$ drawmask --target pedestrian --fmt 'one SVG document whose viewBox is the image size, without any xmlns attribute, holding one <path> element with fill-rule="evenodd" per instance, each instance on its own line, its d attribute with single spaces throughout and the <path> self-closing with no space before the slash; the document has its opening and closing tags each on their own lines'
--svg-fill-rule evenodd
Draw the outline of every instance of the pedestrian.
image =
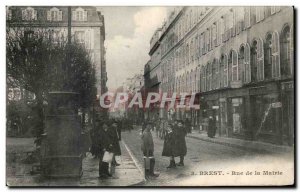
<svg viewBox="0 0 300 192">
<path fill-rule="evenodd" d="M 185 128 L 187 131 L 187 133 L 191 133 L 191 129 L 192 131 L 191 126 L 191 120 L 187 118 L 186 117 L 185 121 L 184 125 L 185 123 Z"/>
<path fill-rule="evenodd" d="M 99 168 L 99 178 L 105 179 L 113 176 L 111 174 L 109 171 L 109 162 L 104 162 L 103 159 L 104 155 L 106 152 L 111 153 L 113 152 L 113 138 L 112 140 L 111 135 L 109 132 L 109 128 L 106 122 L 105 122 L 101 128 L 99 130 L 100 151 Z"/>
<path fill-rule="evenodd" d="M 113 167 L 114 166 L 119 166 L 120 164 L 116 162 L 115 156 L 120 156 L 121 154 L 121 150 L 119 142 L 121 139 L 121 133 L 118 128 L 117 123 L 114 119 L 111 124 L 111 126 L 109 130 L 110 136 L 111 139 L 112 137 L 113 148 L 112 146 L 112 151 L 114 154 L 112 162 Z"/>
<path fill-rule="evenodd" d="M 147 123 L 146 127 L 142 134 L 142 140 L 141 149 L 143 153 L 145 161 L 145 178 L 148 179 L 151 177 L 157 177 L 160 175 L 155 173 L 154 172 L 155 161 L 154 154 L 154 147 L 153 138 L 151 133 L 151 129 L 152 127 L 150 123 Z"/>
<path fill-rule="evenodd" d="M 99 134 L 99 130 L 101 127 L 101 123 L 100 119 L 96 119 L 95 121 L 95 125 L 93 129 L 91 129 L 90 134 L 91 139 L 92 141 L 90 149 L 91 154 L 95 157 L 93 158 L 99 158 L 100 152 L 100 147 Z"/>
<path fill-rule="evenodd" d="M 180 166 L 184 166 L 184 156 L 186 155 L 187 151 L 186 143 L 185 139 L 187 132 L 183 125 L 183 123 L 182 121 L 178 121 L 177 125 L 175 125 L 173 130 L 174 134 L 175 141 L 174 142 L 174 149 L 173 153 L 174 157 L 180 157 L 180 162 L 177 164 L 175 165 Z"/>
<path fill-rule="evenodd" d="M 155 125 L 156 137 L 159 137 L 159 133 L 160 129 L 161 119 L 160 118 L 156 121 Z"/>
<path fill-rule="evenodd" d="M 166 127 L 166 133 L 164 137 L 164 143 L 163 147 L 162 156 L 165 156 L 170 158 L 170 163 L 168 167 L 166 168 L 172 168 L 176 167 L 175 161 L 174 157 L 175 137 L 172 125 L 171 124 L 167 124 Z"/>
<path fill-rule="evenodd" d="M 207 130 L 208 137 L 213 138 L 215 137 L 216 131 L 216 124 L 215 119 L 211 116 L 209 116 L 208 127 L 208 132 Z"/>
</svg>

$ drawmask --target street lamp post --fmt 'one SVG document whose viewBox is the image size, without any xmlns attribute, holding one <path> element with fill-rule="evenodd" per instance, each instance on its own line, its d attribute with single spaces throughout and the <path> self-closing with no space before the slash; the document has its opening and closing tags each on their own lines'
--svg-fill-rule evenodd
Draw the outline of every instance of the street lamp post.
<svg viewBox="0 0 300 192">
<path fill-rule="evenodd" d="M 78 98 L 78 93 L 72 91 L 70 85 L 69 79 L 71 62 L 70 54 L 71 36 L 71 7 L 68 7 L 68 28 L 67 61 L 62 68 L 65 74 L 63 90 L 59 91 L 53 91 L 49 92 L 49 96 L 46 116 L 45 119 L 45 132 L 43 135 L 41 150 L 41 165 L 42 175 L 49 177 L 80 177 L 82 174 L 82 141 L 80 119 L 78 112 L 77 100 Z"/>
</svg>

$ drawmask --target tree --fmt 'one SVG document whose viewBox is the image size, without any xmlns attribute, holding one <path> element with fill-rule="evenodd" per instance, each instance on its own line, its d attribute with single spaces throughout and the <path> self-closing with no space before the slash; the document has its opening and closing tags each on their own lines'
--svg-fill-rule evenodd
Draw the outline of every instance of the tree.
<svg viewBox="0 0 300 192">
<path fill-rule="evenodd" d="M 43 105 L 44 101 L 47 101 L 49 91 L 59 91 L 68 87 L 68 89 L 79 93 L 80 96 L 78 106 L 84 108 L 89 107 L 95 97 L 95 73 L 88 51 L 82 46 L 74 42 L 68 44 L 64 39 L 58 40 L 52 38 L 51 31 L 43 30 L 35 30 L 27 29 L 23 31 L 19 29 L 15 30 L 11 28 L 7 30 L 6 52 L 7 50 L 7 84 L 13 85 L 15 87 L 20 87 L 35 94 L 36 98 L 36 107 L 38 123 L 34 129 L 34 134 L 38 139 L 44 131 L 44 112 Z"/>
</svg>

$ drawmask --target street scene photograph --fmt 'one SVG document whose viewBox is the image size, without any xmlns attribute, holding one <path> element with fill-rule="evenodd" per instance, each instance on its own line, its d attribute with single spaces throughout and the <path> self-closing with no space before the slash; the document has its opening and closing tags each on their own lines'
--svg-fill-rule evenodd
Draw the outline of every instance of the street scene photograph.
<svg viewBox="0 0 300 192">
<path fill-rule="evenodd" d="M 5 185 L 10 188 L 19 187 L 205 187 L 255 186 L 264 187 L 295 187 L 295 146 L 296 142 L 295 129 L 296 102 L 295 91 L 295 8 L 291 6 L 101 6 L 55 6 L 50 4 L 41 6 L 23 6 L 5 6 L 6 20 L 5 34 L 6 90 L 6 118 Z"/>
</svg>

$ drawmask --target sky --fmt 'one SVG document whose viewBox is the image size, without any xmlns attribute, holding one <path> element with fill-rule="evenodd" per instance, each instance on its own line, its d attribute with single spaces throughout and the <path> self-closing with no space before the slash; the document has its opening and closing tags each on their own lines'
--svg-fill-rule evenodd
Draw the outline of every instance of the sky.
<svg viewBox="0 0 300 192">
<path fill-rule="evenodd" d="M 106 64 L 108 76 L 108 80 L 107 85 L 109 90 L 117 89 L 127 78 L 132 77 L 138 73 L 143 73 L 144 66 L 150 58 L 148 54 L 150 47 L 150 40 L 156 29 L 162 26 L 163 21 L 167 18 L 168 13 L 174 8 L 171 7 L 98 7 L 104 16 L 105 20 L 106 40 L 105 39 L 106 55 Z"/>
</svg>

